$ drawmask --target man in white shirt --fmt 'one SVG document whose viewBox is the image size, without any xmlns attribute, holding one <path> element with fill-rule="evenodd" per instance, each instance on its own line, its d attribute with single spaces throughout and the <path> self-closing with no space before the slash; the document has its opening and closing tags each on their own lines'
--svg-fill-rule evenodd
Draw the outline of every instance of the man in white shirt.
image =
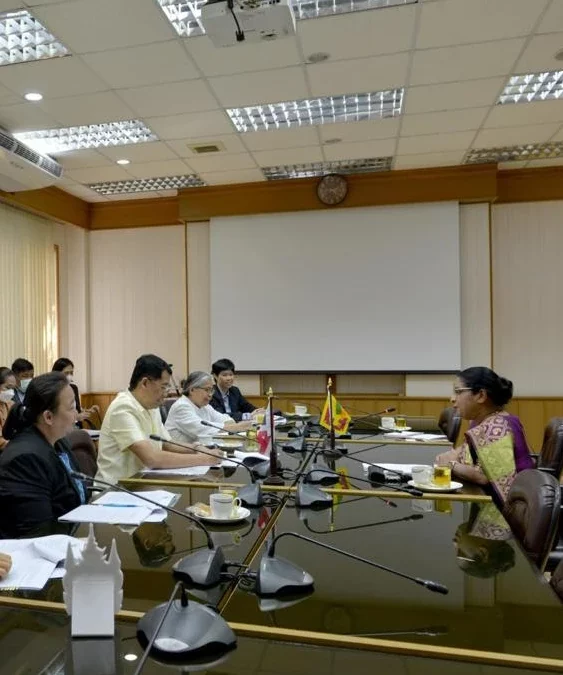
<svg viewBox="0 0 563 675">
<path fill-rule="evenodd" d="M 248 430 L 252 425 L 252 421 L 236 422 L 228 415 L 218 412 L 210 406 L 210 402 L 214 389 L 214 381 L 211 375 L 202 371 L 193 371 L 188 377 L 183 387 L 183 395 L 171 407 L 166 422 L 166 429 L 170 433 L 171 439 L 182 443 L 195 441 L 207 437 L 208 439 L 217 434 L 217 427 L 230 431 L 238 432 Z M 211 427 L 205 426 L 202 422 L 208 422 L 214 426 Z"/>
<path fill-rule="evenodd" d="M 159 408 L 163 401 L 170 384 L 171 368 L 164 360 L 149 353 L 137 359 L 128 390 L 119 393 L 110 405 L 105 415 L 100 433 L 98 455 L 98 471 L 95 477 L 105 481 L 114 482 L 137 473 L 144 468 L 161 469 L 217 464 L 221 459 L 198 453 L 195 445 L 185 452 L 179 452 L 176 446 L 151 440 L 149 435 L 154 434 L 170 440 L 170 436 L 162 424 Z"/>
</svg>

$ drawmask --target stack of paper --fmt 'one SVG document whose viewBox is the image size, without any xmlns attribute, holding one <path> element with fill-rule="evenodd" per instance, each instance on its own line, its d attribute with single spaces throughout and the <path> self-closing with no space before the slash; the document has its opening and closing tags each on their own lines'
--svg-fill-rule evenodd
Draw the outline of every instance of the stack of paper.
<svg viewBox="0 0 563 675">
<path fill-rule="evenodd" d="M 156 473 L 172 475 L 197 476 L 205 475 L 212 467 L 205 465 L 207 466 L 198 466 L 170 469 L 151 469 L 145 468 L 142 473 Z M 235 451 L 234 454 L 237 462 L 242 462 L 245 458 L 254 457 L 261 459 L 268 459 L 268 457 L 260 453 L 254 452 Z M 231 467 L 236 466 L 235 462 L 225 458 L 220 464 L 215 466 L 224 467 Z"/>
<path fill-rule="evenodd" d="M 64 535 L 53 535 L 33 539 L 11 540 L 1 540 L 0 545 L 0 550 L 12 556 L 12 567 L 9 573 L 0 583 L 0 589 L 11 589 L 18 588 L 32 590 L 41 590 L 51 577 L 55 578 L 63 575 L 65 569 L 57 569 L 57 565 L 65 559 L 69 543 L 71 544 L 75 553 L 79 553 L 84 545 L 84 541 Z"/>
</svg>

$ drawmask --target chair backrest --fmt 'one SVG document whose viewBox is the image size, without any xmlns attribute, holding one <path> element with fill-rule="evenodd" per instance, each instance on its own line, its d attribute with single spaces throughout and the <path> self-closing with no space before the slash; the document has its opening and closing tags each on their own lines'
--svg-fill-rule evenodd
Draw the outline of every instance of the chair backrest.
<svg viewBox="0 0 563 675">
<path fill-rule="evenodd" d="M 90 476 L 94 477 L 97 471 L 97 452 L 95 444 L 87 432 L 81 429 L 76 429 L 66 436 L 70 443 L 73 454 L 79 466 L 81 472 Z"/>
<path fill-rule="evenodd" d="M 452 444 L 456 443 L 458 438 L 461 426 L 461 418 L 453 407 L 448 407 L 443 409 L 439 416 L 438 425 L 442 432 Z"/>
<path fill-rule="evenodd" d="M 551 576 L 550 583 L 552 587 L 555 591 L 561 600 L 563 601 L 563 559 L 558 565 Z"/>
<path fill-rule="evenodd" d="M 519 541 L 533 562 L 543 571 L 558 528 L 561 502 L 561 492 L 558 480 L 552 475 L 536 469 L 527 469 L 517 474 L 511 487 L 504 507 L 503 514 L 511 528 L 514 535 Z"/>
<path fill-rule="evenodd" d="M 162 421 L 163 425 L 166 422 L 170 409 L 175 402 L 176 402 L 177 398 L 165 398 L 163 404 L 159 408 Z"/>
<path fill-rule="evenodd" d="M 551 419 L 545 428 L 543 442 L 538 458 L 537 464 L 537 468 L 552 473 L 556 478 L 560 478 L 563 468 L 563 417 L 556 417 Z"/>
</svg>

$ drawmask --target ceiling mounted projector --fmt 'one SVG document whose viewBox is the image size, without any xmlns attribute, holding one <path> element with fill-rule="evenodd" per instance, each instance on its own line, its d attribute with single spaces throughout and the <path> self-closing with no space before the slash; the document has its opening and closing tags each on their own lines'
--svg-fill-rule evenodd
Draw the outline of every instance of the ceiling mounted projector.
<svg viewBox="0 0 563 675">
<path fill-rule="evenodd" d="M 253 43 L 267 42 L 294 35 L 296 31 L 296 22 L 293 10 L 289 0 L 217 0 L 213 2 L 208 2 L 202 6 L 200 20 L 207 35 L 216 47 L 226 47 L 233 46 L 240 42 Z"/>
</svg>

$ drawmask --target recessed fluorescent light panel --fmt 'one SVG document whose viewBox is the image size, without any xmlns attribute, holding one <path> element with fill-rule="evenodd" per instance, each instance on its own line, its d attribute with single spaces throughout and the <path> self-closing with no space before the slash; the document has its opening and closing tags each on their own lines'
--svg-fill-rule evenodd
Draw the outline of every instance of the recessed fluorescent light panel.
<svg viewBox="0 0 563 675">
<path fill-rule="evenodd" d="M 399 116 L 402 112 L 403 88 L 377 92 L 323 97 L 312 99 L 255 105 L 241 108 L 226 109 L 237 131 L 246 132 L 284 128 L 291 128 L 342 122 L 354 122 Z"/>
<path fill-rule="evenodd" d="M 464 164 L 491 163 L 500 162 L 521 161 L 558 158 L 563 156 L 563 142 L 553 142 L 549 143 L 544 143 L 523 145 L 507 146 L 502 147 L 470 150 L 465 160 Z"/>
<path fill-rule="evenodd" d="M 563 71 L 550 71 L 552 72 L 534 73 L 511 76 L 497 102 L 499 105 L 519 103 L 529 103 L 534 101 L 538 101 L 561 98 L 563 92 Z"/>
<path fill-rule="evenodd" d="M 365 10 L 377 9 L 411 4 L 415 4 L 419 0 L 291 0 L 296 19 L 306 19 Z M 181 37 L 189 37 L 203 35 L 205 31 L 200 21 L 201 7 L 205 4 L 204 0 L 189 1 L 185 0 L 158 0 L 160 6 L 167 18 Z M 239 0 L 241 5 L 248 6 L 256 4 L 243 0 Z M 235 2 L 235 13 L 237 6 Z"/>
<path fill-rule="evenodd" d="M 204 186 L 205 184 L 198 175 L 193 174 L 191 175 L 167 176 L 154 178 L 130 180 L 110 182 L 103 182 L 88 184 L 87 187 L 102 195 L 112 195 L 138 193 L 165 190 Z"/>
<path fill-rule="evenodd" d="M 291 165 L 264 167 L 261 169 L 265 177 L 269 180 L 275 180 L 296 178 L 319 177 L 330 173 L 347 174 L 370 173 L 384 171 L 391 171 L 393 157 L 381 157 L 379 158 L 373 158 L 354 160 L 348 160 Z"/>
<path fill-rule="evenodd" d="M 69 55 L 69 50 L 56 38 L 48 32 L 46 28 L 26 10 L 19 10 L 0 13 L 0 66 L 64 56 Z"/>
<path fill-rule="evenodd" d="M 99 124 L 17 133 L 13 134 L 16 138 L 38 152 L 45 154 L 56 154 L 72 150 L 108 147 L 148 142 L 157 140 L 157 136 L 140 120 L 128 120 Z"/>
</svg>

